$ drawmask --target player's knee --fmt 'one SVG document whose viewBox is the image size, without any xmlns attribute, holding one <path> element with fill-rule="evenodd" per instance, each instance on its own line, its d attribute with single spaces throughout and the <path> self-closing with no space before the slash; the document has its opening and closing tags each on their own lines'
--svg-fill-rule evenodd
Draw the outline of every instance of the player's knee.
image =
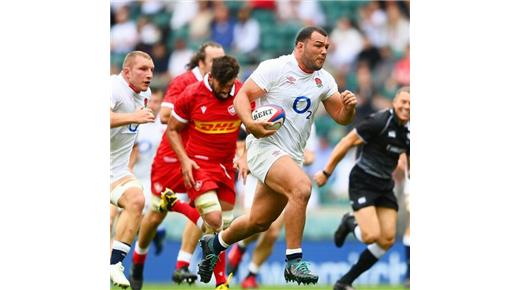
<svg viewBox="0 0 520 290">
<path fill-rule="evenodd" d="M 254 228 L 254 232 L 260 233 L 258 232 L 263 232 L 269 229 L 271 222 L 267 220 L 263 219 L 256 219 L 251 221 L 252 227 Z"/>
<path fill-rule="evenodd" d="M 377 244 L 382 248 L 386 250 L 387 250 L 393 245 L 395 241 L 395 237 L 393 236 L 384 236 L 379 239 L 378 238 Z"/>
<path fill-rule="evenodd" d="M 210 229 L 213 233 L 219 231 L 222 227 L 222 213 L 219 211 L 214 211 L 204 215 L 204 220 L 208 228 L 209 231 Z"/>
<path fill-rule="evenodd" d="M 164 219 L 166 215 L 165 213 L 162 213 L 151 211 L 146 214 L 150 217 L 147 220 L 153 225 L 157 227 L 158 226 L 159 226 Z"/>
<path fill-rule="evenodd" d="M 125 209 L 134 214 L 141 214 L 144 208 L 145 204 L 145 200 L 144 195 L 140 192 L 135 192 L 137 191 L 133 192 L 129 195 L 127 201 L 128 199 L 127 207 L 126 205 Z"/>
<path fill-rule="evenodd" d="M 362 231 L 362 236 L 363 242 L 367 244 L 371 244 L 377 242 L 379 239 L 380 235 L 379 230 L 375 229 L 371 230 L 365 231 Z"/>
<path fill-rule="evenodd" d="M 307 178 L 302 178 L 302 179 L 298 181 L 296 186 L 294 186 L 291 190 L 291 196 L 294 201 L 301 203 L 307 204 L 311 194 L 312 185 L 309 179 Z"/>
</svg>

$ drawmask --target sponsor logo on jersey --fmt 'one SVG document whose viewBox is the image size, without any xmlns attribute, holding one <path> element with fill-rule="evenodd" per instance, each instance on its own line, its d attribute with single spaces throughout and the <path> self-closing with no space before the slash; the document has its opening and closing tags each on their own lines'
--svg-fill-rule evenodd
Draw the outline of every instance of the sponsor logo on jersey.
<svg viewBox="0 0 520 290">
<path fill-rule="evenodd" d="M 321 88 L 323 86 L 322 82 L 320 78 L 317 77 L 314 79 L 318 88 Z"/>
<path fill-rule="evenodd" d="M 364 204 L 366 201 L 366 197 L 360 197 L 358 200 L 358 204 Z"/>
<path fill-rule="evenodd" d="M 237 114 L 236 113 L 235 109 L 233 105 L 230 105 L 228 108 L 228 112 L 231 113 L 229 114 L 233 116 Z"/>
<path fill-rule="evenodd" d="M 204 114 L 207 108 L 206 106 L 202 106 L 201 109 L 202 113 Z"/>
<path fill-rule="evenodd" d="M 287 76 L 286 78 L 288 83 L 293 84 L 295 84 L 296 79 L 292 76 Z"/>
<path fill-rule="evenodd" d="M 195 129 L 200 132 L 208 134 L 222 134 L 235 132 L 239 130 L 241 122 L 240 120 L 234 120 L 230 121 L 215 121 L 209 122 L 195 121 Z"/>
<path fill-rule="evenodd" d="M 389 131 L 388 133 L 388 137 L 393 138 L 397 137 L 396 136 L 396 132 L 394 131 Z"/>
<path fill-rule="evenodd" d="M 405 149 L 390 145 L 387 145 L 386 149 L 387 151 L 393 153 L 400 154 L 406 151 L 405 150 Z"/>
</svg>

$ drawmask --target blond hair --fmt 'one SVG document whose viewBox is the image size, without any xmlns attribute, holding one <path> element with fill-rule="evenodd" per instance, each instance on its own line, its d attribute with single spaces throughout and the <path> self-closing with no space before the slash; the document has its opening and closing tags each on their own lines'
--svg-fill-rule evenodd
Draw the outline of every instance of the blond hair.
<svg viewBox="0 0 520 290">
<path fill-rule="evenodd" d="M 134 59 L 138 56 L 140 56 L 147 59 L 152 60 L 151 56 L 145 52 L 141 51 L 131 51 L 126 55 L 124 60 L 123 63 L 123 68 L 126 67 L 130 67 L 133 63 Z"/>
</svg>

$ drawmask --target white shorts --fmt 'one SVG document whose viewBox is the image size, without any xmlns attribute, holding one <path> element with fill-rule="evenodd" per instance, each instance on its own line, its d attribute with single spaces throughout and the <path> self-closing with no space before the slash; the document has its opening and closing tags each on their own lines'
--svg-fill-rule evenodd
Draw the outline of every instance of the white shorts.
<svg viewBox="0 0 520 290">
<path fill-rule="evenodd" d="M 256 139 L 256 140 L 248 138 L 246 146 L 247 150 L 247 160 L 249 169 L 252 175 L 265 184 L 265 179 L 268 172 L 273 163 L 278 159 L 283 156 L 290 155 L 275 145 L 261 140 Z"/>
<path fill-rule="evenodd" d="M 247 177 L 245 186 L 243 188 L 243 207 L 249 209 L 253 206 L 252 205 L 254 198 L 256 190 L 256 186 L 258 181 L 258 179 L 250 174 Z"/>
<path fill-rule="evenodd" d="M 124 166 L 120 166 L 112 168 L 111 167 L 110 178 L 110 182 L 111 184 L 120 179 L 127 176 L 133 176 L 133 175 L 130 171 L 127 165 L 122 165 Z"/>
</svg>

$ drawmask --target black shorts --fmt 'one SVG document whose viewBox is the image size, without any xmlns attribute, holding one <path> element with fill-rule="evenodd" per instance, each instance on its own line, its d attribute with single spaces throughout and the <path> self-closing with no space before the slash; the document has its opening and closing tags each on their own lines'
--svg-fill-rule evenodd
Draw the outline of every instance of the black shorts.
<svg viewBox="0 0 520 290">
<path fill-rule="evenodd" d="M 394 183 L 393 179 L 382 179 L 366 173 L 360 168 L 358 166 L 354 166 L 350 173 L 349 186 L 349 194 L 350 202 L 355 212 L 356 210 L 370 206 L 389 208 L 398 210 L 398 203 L 395 194 L 393 193 Z"/>
</svg>

